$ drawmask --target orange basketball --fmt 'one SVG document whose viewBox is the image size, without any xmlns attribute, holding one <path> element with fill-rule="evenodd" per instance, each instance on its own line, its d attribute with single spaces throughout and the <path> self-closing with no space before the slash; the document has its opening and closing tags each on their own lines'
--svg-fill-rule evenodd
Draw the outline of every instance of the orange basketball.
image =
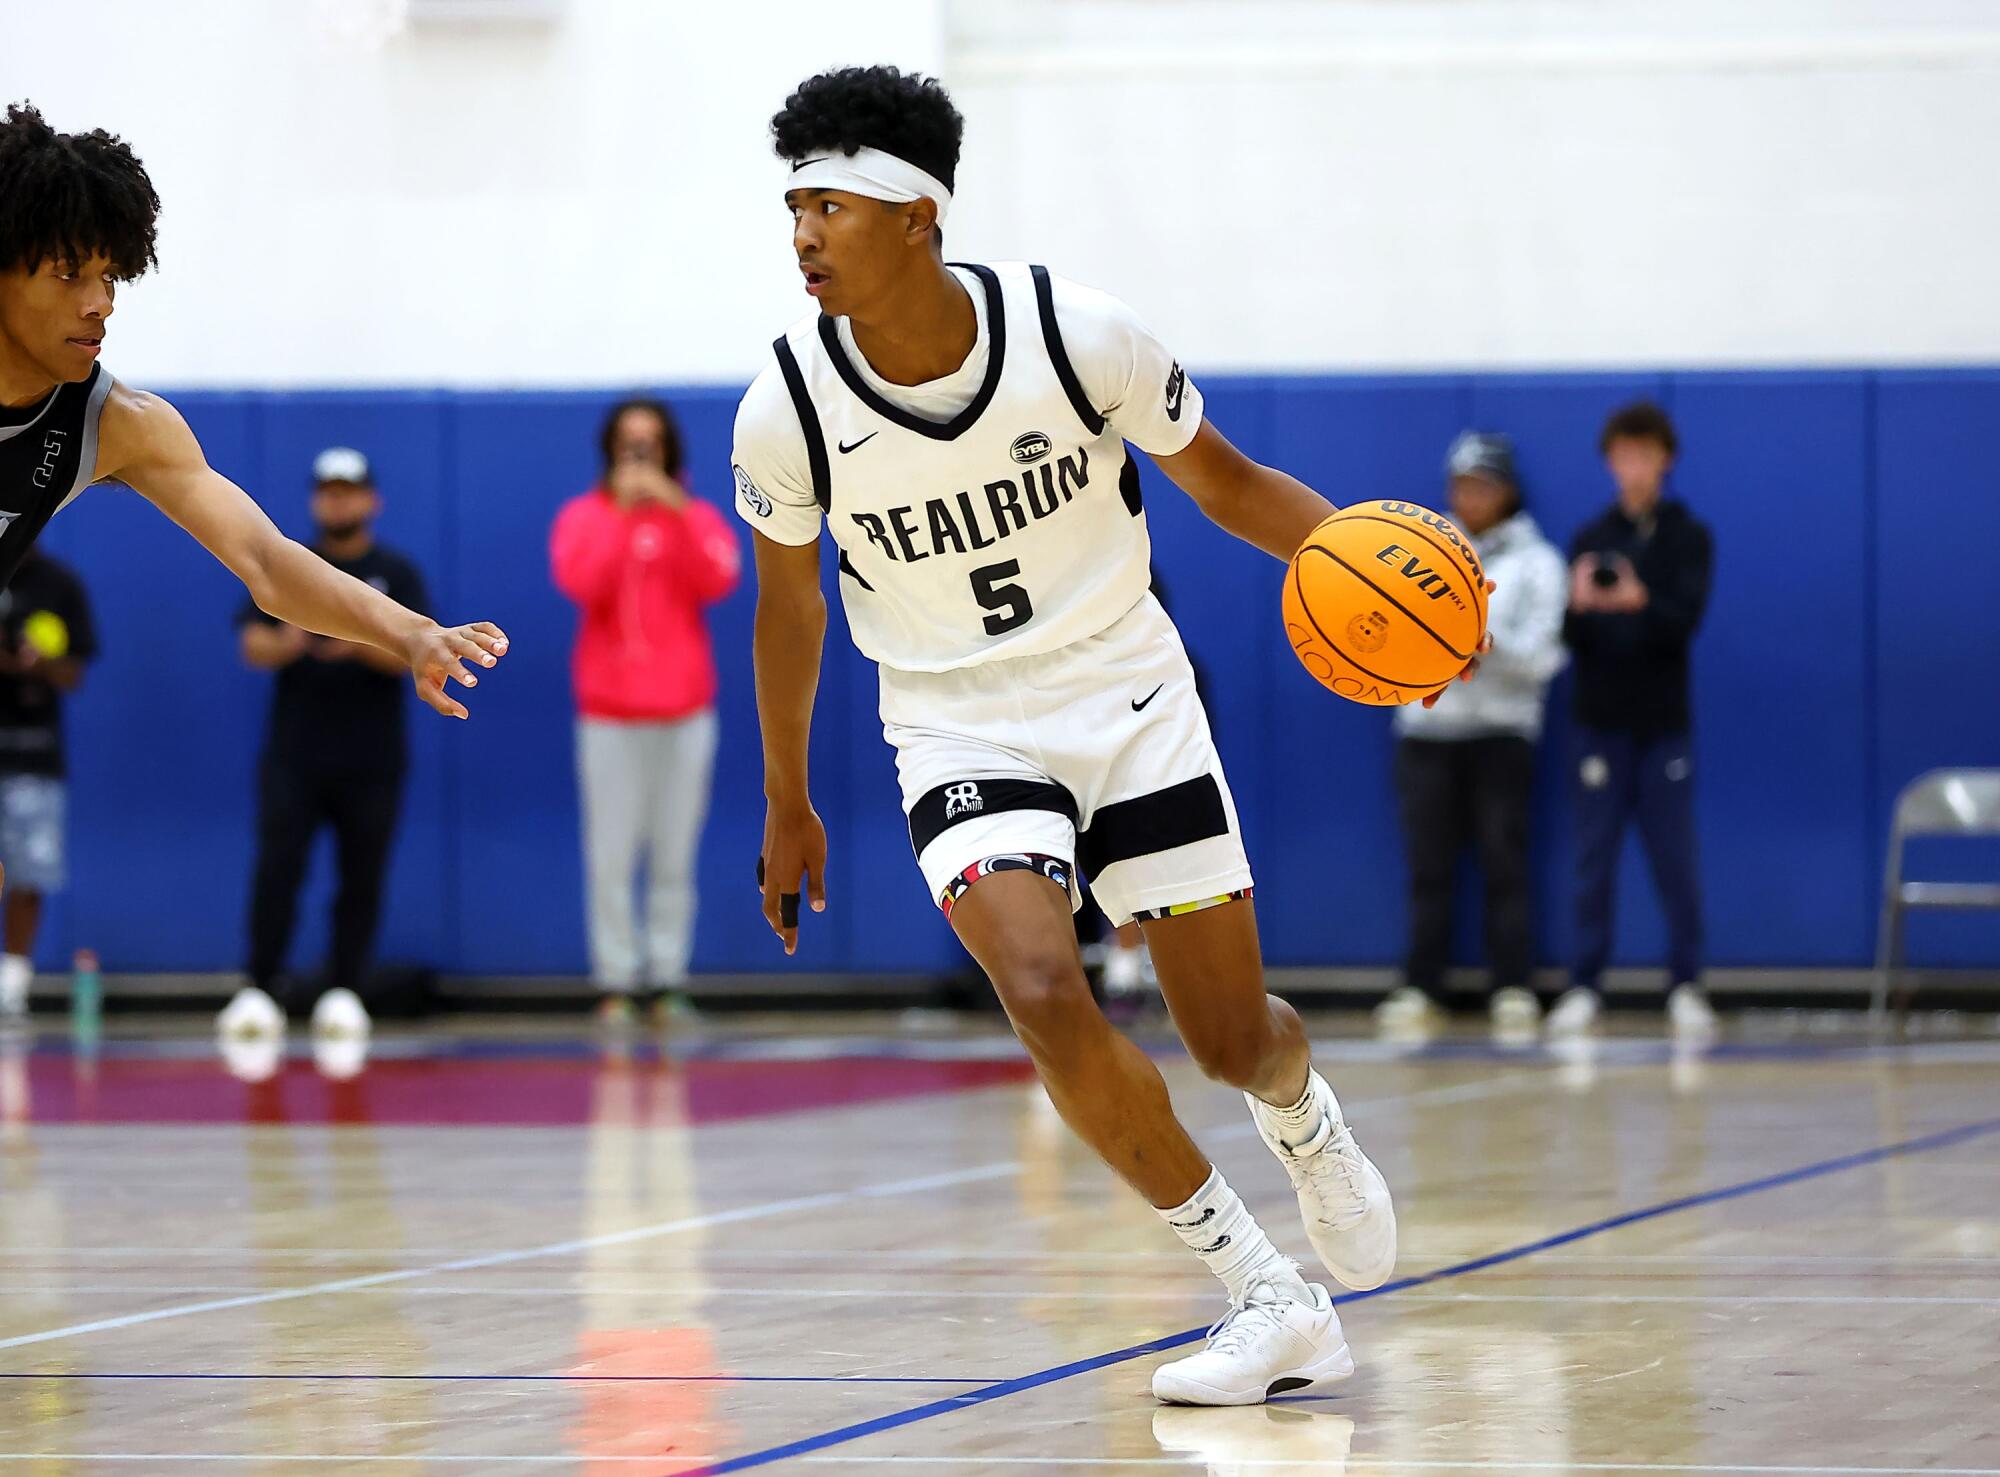
<svg viewBox="0 0 2000 1477">
<path fill-rule="evenodd" d="M 1444 517 L 1409 502 L 1386 501 L 1357 504 L 1339 511 L 1320 523 L 1293 557 L 1283 585 L 1283 612 L 1288 639 L 1308 672 L 1337 694 L 1366 705 L 1401 705 L 1420 700 L 1451 682 L 1475 655 L 1486 630 L 1487 606 L 1483 566 L 1469 539 Z"/>
</svg>

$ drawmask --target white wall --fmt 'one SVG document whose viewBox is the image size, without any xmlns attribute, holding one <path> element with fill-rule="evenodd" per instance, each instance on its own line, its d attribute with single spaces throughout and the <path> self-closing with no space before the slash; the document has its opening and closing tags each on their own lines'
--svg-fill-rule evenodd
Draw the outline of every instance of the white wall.
<svg viewBox="0 0 2000 1477">
<path fill-rule="evenodd" d="M 848 0 L 839 1 L 544 0 L 554 19 L 467 27 L 418 24 L 372 46 L 336 37 L 391 0 L 109 0 L 79 8 L 0 0 L 0 97 L 33 96 L 60 127 L 111 126 L 134 139 L 165 196 L 161 273 L 128 290 L 107 362 L 138 383 L 606 384 L 747 378 L 780 326 L 801 309 L 764 124 L 792 82 L 826 64 L 880 59 L 942 71 L 969 120 L 953 254 L 1032 257 L 1133 300 L 1193 363 L 1217 369 L 2000 361 L 2000 194 L 1991 183 L 2000 130 L 2000 8 L 1981 0 Z"/>
<path fill-rule="evenodd" d="M 513 385 L 744 378 L 785 322 L 804 311 L 767 123 L 793 85 L 823 65 L 880 60 L 935 70 L 941 62 L 942 18 L 933 0 L 558 0 L 553 22 L 413 27 L 376 48 L 333 40 L 339 23 L 381 0 L 100 0 L 92 6 L 0 0 L 0 98 L 33 97 L 58 128 L 108 127 L 127 135 L 149 167 L 163 199 L 159 273 L 126 290 L 105 357 L 120 375 L 140 384 L 460 383 Z"/>
</svg>

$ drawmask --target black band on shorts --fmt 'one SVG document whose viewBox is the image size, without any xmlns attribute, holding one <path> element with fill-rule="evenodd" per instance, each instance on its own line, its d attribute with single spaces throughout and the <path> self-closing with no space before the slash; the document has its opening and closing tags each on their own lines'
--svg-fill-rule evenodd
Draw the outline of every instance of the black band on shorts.
<svg viewBox="0 0 2000 1477">
<path fill-rule="evenodd" d="M 985 815 L 1012 811 L 1035 810 L 1057 813 L 1076 823 L 1079 813 L 1075 798 L 1063 787 L 1052 782 L 1005 778 L 966 779 L 937 787 L 920 797 L 907 816 L 913 848 L 918 856 L 949 827 Z"/>
<path fill-rule="evenodd" d="M 985 858 L 968 866 L 949 879 L 937 903 L 948 921 L 955 905 L 977 880 L 997 873 L 1018 870 L 1030 871 L 1049 879 L 1066 892 L 1071 892 L 1073 866 L 1067 860 L 1044 853 L 1016 853 Z"/>
<path fill-rule="evenodd" d="M 1110 865 L 1230 833 L 1220 787 L 1212 773 L 1167 788 L 1099 808 L 1078 841 L 1078 863 L 1088 877 L 1096 878 Z"/>
</svg>

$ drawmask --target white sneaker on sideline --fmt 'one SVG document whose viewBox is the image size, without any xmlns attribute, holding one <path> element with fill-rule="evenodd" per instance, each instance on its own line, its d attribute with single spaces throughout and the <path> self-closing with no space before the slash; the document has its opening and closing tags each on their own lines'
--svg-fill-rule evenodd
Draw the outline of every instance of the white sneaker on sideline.
<svg viewBox="0 0 2000 1477">
<path fill-rule="evenodd" d="M 1338 1477 L 1347 1471 L 1355 1425 L 1351 1417 L 1306 1407 L 1287 1404 L 1207 1409 L 1162 1404 L 1153 1411 L 1152 1436 L 1165 1452 L 1184 1454 L 1205 1463 L 1209 1477 L 1272 1477 L 1274 1468 L 1304 1468 L 1316 1477 Z"/>
<path fill-rule="evenodd" d="M 225 1069 L 232 1077 L 247 1084 L 262 1083 L 276 1075 L 284 1063 L 286 1047 L 281 1033 L 258 1036 L 233 1036 L 225 1033 L 220 1036 L 218 1046 Z"/>
<path fill-rule="evenodd" d="M 1138 995 L 1144 988 L 1143 949 L 1129 949 L 1113 944 L 1108 949 L 1105 955 L 1101 979 L 1104 992 L 1107 996 Z"/>
<path fill-rule="evenodd" d="M 1319 1284 L 1301 1284 L 1290 1274 L 1284 1281 L 1270 1276 L 1253 1282 L 1229 1312 L 1209 1330 L 1208 1344 L 1200 1353 L 1163 1365 L 1154 1372 L 1152 1387 L 1155 1398 L 1167 1403 L 1213 1406 L 1256 1405 L 1275 1394 L 1308 1389 L 1352 1375 L 1355 1365 L 1327 1290 Z"/>
<path fill-rule="evenodd" d="M 1328 1271 L 1347 1288 L 1363 1292 L 1382 1285 L 1393 1272 L 1397 1251 L 1397 1226 L 1391 1196 L 1383 1176 L 1357 1145 L 1331 1089 L 1315 1069 L 1308 1078 L 1322 1110 L 1322 1123 L 1314 1137 L 1296 1150 L 1287 1147 L 1279 1133 L 1273 1109 L 1250 1094 L 1245 1094 L 1260 1135 L 1283 1165 L 1297 1195 L 1308 1238 Z"/>
<path fill-rule="evenodd" d="M 1378 1029 L 1387 1032 L 1410 1032 L 1436 1024 L 1443 1016 L 1442 1010 L 1428 994 L 1418 987 L 1406 985 L 1394 990 L 1374 1008 L 1373 1019 Z"/>
<path fill-rule="evenodd" d="M 1670 990 L 1667 1003 L 1667 1013 L 1672 1032 L 1677 1036 L 1692 1037 L 1710 1037 L 1718 1032 L 1718 1018 L 1704 991 L 1698 985 L 1683 983 Z"/>
<path fill-rule="evenodd" d="M 316 1003 L 311 1016 L 312 1029 L 315 1035 L 339 1039 L 366 1038 L 371 1028 L 370 1017 L 359 997 L 349 988 L 337 987 L 325 992 Z"/>
<path fill-rule="evenodd" d="M 1540 1023 L 1543 1012 L 1537 997 L 1528 989 L 1517 986 L 1508 986 L 1495 991 L 1489 1003 L 1490 1022 L 1495 1030 L 1514 1031 L 1533 1028 Z"/>
<path fill-rule="evenodd" d="M 239 1040 L 257 1040 L 283 1037 L 286 1027 L 285 1014 L 272 997 L 255 985 L 247 985 L 239 989 L 217 1017 L 217 1031 L 224 1037 Z"/>
<path fill-rule="evenodd" d="M 1595 991 L 1580 987 L 1573 987 L 1564 993 L 1547 1016 L 1546 1025 L 1547 1033 L 1552 1037 L 1573 1037 L 1586 1034 L 1594 1028 L 1601 1008 L 1600 998 Z"/>
<path fill-rule="evenodd" d="M 347 1081 L 359 1076 L 368 1063 L 369 1041 L 365 1032 L 360 1034 L 317 1032 L 314 1037 L 312 1047 L 314 1065 L 321 1075 L 331 1081 Z"/>
<path fill-rule="evenodd" d="M 0 955 L 0 1018 L 26 1016 L 30 989 L 34 973 L 32 961 L 23 955 Z"/>
</svg>

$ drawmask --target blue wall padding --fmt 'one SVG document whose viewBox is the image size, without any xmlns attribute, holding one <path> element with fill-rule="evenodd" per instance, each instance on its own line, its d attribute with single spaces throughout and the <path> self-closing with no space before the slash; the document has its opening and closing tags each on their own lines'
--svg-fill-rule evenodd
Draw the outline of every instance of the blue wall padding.
<svg viewBox="0 0 2000 1477">
<path fill-rule="evenodd" d="M 1882 846 L 1895 790 L 1926 767 L 2000 763 L 2000 590 L 1988 566 L 2000 544 L 2000 370 L 1215 378 L 1204 383 L 1210 419 L 1238 445 L 1345 502 L 1380 495 L 1440 504 L 1443 448 L 1468 424 L 1515 436 L 1534 514 L 1559 544 L 1610 500 L 1595 440 L 1605 413 L 1638 394 L 1663 399 L 1686 445 L 1675 484 L 1717 534 L 1716 587 L 1696 656 L 1699 806 L 1712 962 L 1731 965 L 1855 965 L 1872 958 Z M 343 392 L 174 394 L 217 467 L 250 488 L 288 531 L 304 532 L 309 457 L 325 444 L 356 444 L 374 459 L 387 503 L 381 532 L 425 569 L 439 616 L 500 620 L 515 646 L 460 726 L 411 705 L 412 777 L 384 921 L 383 956 L 471 974 L 578 974 L 586 965 L 568 658 L 575 618 L 548 578 L 546 536 L 557 505 L 592 480 L 601 392 Z M 98 609 L 105 653 L 72 706 L 72 891 L 52 906 L 40 953 L 49 965 L 88 943 L 116 970 L 211 970 L 239 965 L 266 681 L 236 660 L 233 621 L 243 596 L 230 576 L 129 491 L 93 490 L 52 525 L 48 547 L 81 568 Z M 1209 527 L 1187 499 L 1147 464 L 1147 503 L 1158 563 L 1189 645 L 1205 669 L 1213 716 L 1259 879 L 1259 921 L 1267 957 L 1280 964 L 1380 964 L 1400 957 L 1405 915 L 1386 714 L 1337 701 L 1306 678 L 1285 645 L 1277 613 L 1278 565 Z M 875 709 L 874 670 L 851 651 L 835 598 L 812 757 L 816 800 L 830 835 L 829 914 L 805 920 L 796 967 L 869 973 L 951 969 L 961 956 L 915 873 Z M 722 678 L 715 801 L 702 846 L 698 970 L 784 969 L 760 916 L 752 878 L 764 816 L 749 653 L 754 592 L 750 579 L 712 614 Z M 1569 943 L 1566 681 L 1558 684 L 1543 752 L 1535 839 L 1543 958 L 1561 961 Z M 681 415 L 695 492 L 726 502 L 733 389 L 666 390 Z M 1635 846 L 1620 873 L 1620 962 L 1657 961 L 1663 929 Z M 1966 963 L 2000 958 L 2000 919 L 1924 920 L 1911 933 L 1916 958 Z M 323 945 L 329 868 L 318 859 L 297 952 L 309 964 Z M 1476 953 L 1477 899 L 1468 891 L 1461 944 Z"/>
</svg>

